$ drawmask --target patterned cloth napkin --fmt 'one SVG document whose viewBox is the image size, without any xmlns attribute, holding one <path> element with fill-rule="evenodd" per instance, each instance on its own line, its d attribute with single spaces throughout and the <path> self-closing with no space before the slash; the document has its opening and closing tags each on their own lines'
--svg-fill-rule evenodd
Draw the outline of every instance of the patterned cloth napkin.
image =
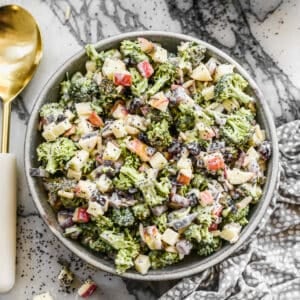
<svg viewBox="0 0 300 300">
<path fill-rule="evenodd" d="M 182 280 L 160 298 L 162 300 L 194 300 L 198 299 L 213 300 L 262 300 L 300 300 L 300 294 L 300 121 L 294 121 L 278 128 L 278 133 L 281 164 L 281 172 L 278 193 L 274 196 L 266 214 L 259 226 L 251 237 L 250 242 L 245 245 L 223 262 L 196 275 Z"/>
</svg>

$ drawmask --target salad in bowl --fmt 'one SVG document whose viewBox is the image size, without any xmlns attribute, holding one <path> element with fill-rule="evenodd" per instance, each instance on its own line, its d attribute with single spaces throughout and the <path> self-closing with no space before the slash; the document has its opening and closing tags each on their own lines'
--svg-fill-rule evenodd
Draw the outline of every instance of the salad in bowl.
<svg viewBox="0 0 300 300">
<path fill-rule="evenodd" d="M 149 39 L 140 37 L 136 39 L 123 39 L 117 47 L 97 52 L 91 44 L 86 46 L 87 59 L 84 72 L 68 73 L 60 86 L 60 96 L 45 104 L 39 109 L 39 130 L 43 140 L 36 149 L 36 157 L 40 167 L 31 169 L 31 175 L 41 177 L 48 194 L 48 201 L 54 211 L 65 237 L 77 241 L 94 253 L 101 253 L 114 261 L 116 272 L 121 274 L 132 268 L 144 275 L 151 269 L 158 269 L 178 263 L 193 253 L 201 257 L 208 256 L 221 249 L 222 245 L 238 241 L 242 229 L 248 222 L 250 208 L 261 199 L 267 166 L 267 162 L 271 155 L 271 146 L 256 118 L 256 102 L 246 79 L 237 72 L 232 64 L 222 62 L 210 54 L 204 46 L 194 41 L 183 41 L 173 53 Z"/>
</svg>

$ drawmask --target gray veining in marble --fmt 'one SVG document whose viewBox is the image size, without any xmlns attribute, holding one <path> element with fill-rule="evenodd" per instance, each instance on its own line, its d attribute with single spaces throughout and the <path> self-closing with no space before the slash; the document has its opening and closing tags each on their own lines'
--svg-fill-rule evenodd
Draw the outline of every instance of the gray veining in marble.
<svg viewBox="0 0 300 300">
<path fill-rule="evenodd" d="M 92 299 L 102 299 L 127 300 L 139 299 L 143 300 L 156 299 L 175 282 L 157 283 L 143 283 L 127 280 L 92 269 L 69 252 L 53 237 L 42 221 L 33 205 L 25 180 L 23 168 L 23 149 L 26 126 L 34 100 L 49 77 L 66 59 L 79 50 L 86 42 L 95 42 L 103 38 L 124 32 L 140 30 L 159 30 L 179 32 L 195 36 L 219 47 L 239 61 L 256 79 L 263 91 L 271 107 L 278 125 L 294 119 L 300 119 L 300 18 L 300 2 L 296 0 L 285 1 L 281 0 L 233 0 L 229 1 L 219 0 L 134 0 L 15 0 L 14 3 L 18 3 L 28 9 L 38 21 L 43 35 L 45 52 L 41 65 L 32 82 L 13 105 L 11 149 L 18 157 L 18 251 L 17 280 L 15 288 L 8 295 L 0 295 L 0 300 L 21 300 L 32 299 L 32 295 L 45 291 L 50 291 L 55 300 L 78 299 L 73 290 L 65 290 L 59 287 L 56 277 L 60 268 L 58 260 L 62 257 L 71 262 L 71 268 L 80 280 L 92 275 L 100 287 L 97 293 Z M 70 18 L 66 21 L 66 11 L 69 6 L 71 10 Z M 13 1 L 0 0 L 0 5 Z"/>
</svg>

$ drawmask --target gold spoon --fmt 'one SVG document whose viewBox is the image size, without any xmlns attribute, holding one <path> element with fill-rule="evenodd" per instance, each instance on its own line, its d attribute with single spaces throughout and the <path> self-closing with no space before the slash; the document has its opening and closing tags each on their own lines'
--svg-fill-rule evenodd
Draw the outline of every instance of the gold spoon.
<svg viewBox="0 0 300 300">
<path fill-rule="evenodd" d="M 42 42 L 39 28 L 31 14 L 21 7 L 16 5 L 8 5 L 0 7 L 0 97 L 3 103 L 2 118 L 2 132 L 0 162 L 0 195 L 1 199 L 0 222 L 0 293 L 9 291 L 13 287 L 15 280 L 16 238 L 16 160 L 14 155 L 8 153 L 9 145 L 9 139 L 11 107 L 11 103 L 30 81 L 39 63 L 42 56 Z"/>
</svg>

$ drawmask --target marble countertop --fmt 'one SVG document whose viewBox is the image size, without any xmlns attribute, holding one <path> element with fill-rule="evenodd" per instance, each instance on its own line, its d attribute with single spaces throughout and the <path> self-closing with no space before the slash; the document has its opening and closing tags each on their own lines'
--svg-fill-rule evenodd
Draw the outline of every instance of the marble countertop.
<svg viewBox="0 0 300 300">
<path fill-rule="evenodd" d="M 292 0 L 288 1 L 278 0 L 259 1 L 235 0 L 229 1 L 213 0 L 175 0 L 100 0 L 15 0 L 14 3 L 20 4 L 31 12 L 39 24 L 44 39 L 44 54 L 42 62 L 35 76 L 29 86 L 18 98 L 13 107 L 11 138 L 11 151 L 17 155 L 18 163 L 18 221 L 17 278 L 15 287 L 10 293 L 0 296 L 1 300 L 22 300 L 31 299 L 34 294 L 49 291 L 56 300 L 77 299 L 74 291 L 60 288 L 56 279 L 60 267 L 58 260 L 63 258 L 71 262 L 71 268 L 81 280 L 91 275 L 100 287 L 93 299 L 102 299 L 127 300 L 140 299 L 145 300 L 156 299 L 176 282 L 144 283 L 126 280 L 92 269 L 79 259 L 75 257 L 56 240 L 41 219 L 34 206 L 25 179 L 23 156 L 24 139 L 26 127 L 32 106 L 40 90 L 54 71 L 68 58 L 82 48 L 86 42 L 93 43 L 106 37 L 129 31 L 146 30 L 158 30 L 179 32 L 200 38 L 220 48 L 238 60 L 255 78 L 268 100 L 278 125 L 300 117 L 300 1 Z M 66 21 L 66 12 L 70 8 L 70 18 Z M 0 5 L 13 2 L 1 0 Z"/>
</svg>

